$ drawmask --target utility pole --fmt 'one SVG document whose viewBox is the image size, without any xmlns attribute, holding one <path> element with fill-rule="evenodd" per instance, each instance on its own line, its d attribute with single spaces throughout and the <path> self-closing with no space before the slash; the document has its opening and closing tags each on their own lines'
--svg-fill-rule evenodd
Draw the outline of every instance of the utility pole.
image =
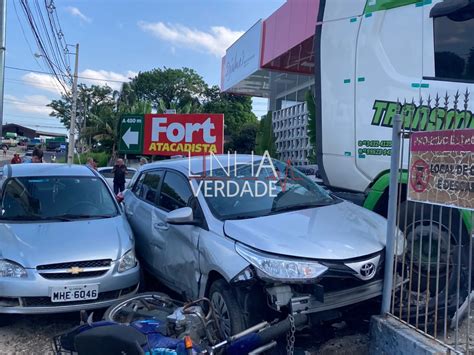
<svg viewBox="0 0 474 355">
<path fill-rule="evenodd" d="M 79 45 L 80 44 L 76 44 L 75 59 L 75 65 L 73 81 L 72 94 L 72 105 L 70 125 L 69 136 L 69 140 L 67 162 L 69 164 L 73 164 L 74 160 L 75 144 L 75 134 L 76 120 L 77 98 L 77 91 L 78 69 Z"/>
<path fill-rule="evenodd" d="M 1 30 L 0 37 L 0 137 L 3 136 L 3 122 L 4 100 L 4 81 L 5 63 L 6 41 L 6 0 L 0 0 L 0 32 Z"/>
</svg>

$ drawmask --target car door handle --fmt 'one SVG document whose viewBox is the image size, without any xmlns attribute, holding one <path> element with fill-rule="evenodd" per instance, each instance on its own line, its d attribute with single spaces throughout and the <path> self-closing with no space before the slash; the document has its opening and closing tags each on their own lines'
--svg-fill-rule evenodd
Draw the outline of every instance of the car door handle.
<svg viewBox="0 0 474 355">
<path fill-rule="evenodd" d="M 159 223 L 154 223 L 153 225 L 155 229 L 160 230 L 168 230 L 169 227 L 168 224 L 161 222 Z"/>
<path fill-rule="evenodd" d="M 131 211 L 128 211 L 126 210 L 125 212 L 127 216 L 131 217 L 135 214 Z"/>
</svg>

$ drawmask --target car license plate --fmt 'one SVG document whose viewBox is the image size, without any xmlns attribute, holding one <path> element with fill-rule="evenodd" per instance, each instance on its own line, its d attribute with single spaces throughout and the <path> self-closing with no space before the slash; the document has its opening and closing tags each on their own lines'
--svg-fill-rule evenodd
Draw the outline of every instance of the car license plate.
<svg viewBox="0 0 474 355">
<path fill-rule="evenodd" d="M 56 287 L 52 287 L 51 294 L 51 302 L 68 302 L 86 300 L 93 300 L 98 298 L 98 284 L 92 285 L 84 285 L 70 286 Z"/>
</svg>

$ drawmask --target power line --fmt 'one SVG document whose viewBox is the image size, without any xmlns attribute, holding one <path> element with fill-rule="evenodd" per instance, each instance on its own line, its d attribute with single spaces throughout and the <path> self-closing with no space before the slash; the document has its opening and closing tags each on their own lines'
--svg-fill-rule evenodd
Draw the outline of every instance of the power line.
<svg viewBox="0 0 474 355">
<path fill-rule="evenodd" d="M 46 108 L 48 107 L 45 103 L 44 105 L 38 104 L 34 104 L 30 102 L 14 99 L 4 99 L 4 101 L 8 103 L 19 104 L 24 104 L 29 106 L 40 107 Z"/>
<path fill-rule="evenodd" d="M 64 93 L 68 93 L 69 90 L 64 85 L 63 79 L 65 75 L 60 66 L 61 66 L 56 57 L 54 61 L 50 56 L 46 48 L 45 42 L 42 36 L 46 35 L 46 40 L 50 46 L 52 52 L 53 58 L 56 54 L 52 46 L 51 40 L 45 24 L 44 19 L 42 15 L 41 10 L 37 1 L 35 2 L 39 20 L 43 25 L 44 33 L 42 34 L 39 26 L 34 16 L 27 0 L 21 0 L 21 4 L 34 38 L 36 42 L 41 55 L 51 72 L 56 78 L 58 82 L 64 90 Z M 56 67 L 60 73 L 57 72 Z"/>
<path fill-rule="evenodd" d="M 40 64 L 34 53 L 26 35 L 22 22 L 20 19 L 17 9 L 15 0 L 13 2 L 14 10 L 20 26 L 22 32 L 25 40 L 27 44 L 31 54 L 40 68 L 43 69 Z"/>
<path fill-rule="evenodd" d="M 45 71 L 41 71 L 30 69 L 16 67 L 10 66 L 5 66 L 5 68 L 13 70 L 28 72 L 40 73 L 42 74 L 55 75 L 53 74 Z M 122 83 L 127 83 L 130 81 L 125 81 L 109 79 L 104 79 L 94 78 L 88 77 L 78 76 L 78 78 L 88 80 L 109 82 Z"/>
<path fill-rule="evenodd" d="M 30 83 L 25 82 L 22 80 L 10 78 L 5 78 L 5 81 L 10 82 L 8 83 L 14 84 L 26 86 L 32 86 L 45 88 L 56 89 L 60 91 L 58 92 L 62 91 L 55 85 L 48 85 L 44 84 L 36 83 L 33 85 Z"/>
</svg>

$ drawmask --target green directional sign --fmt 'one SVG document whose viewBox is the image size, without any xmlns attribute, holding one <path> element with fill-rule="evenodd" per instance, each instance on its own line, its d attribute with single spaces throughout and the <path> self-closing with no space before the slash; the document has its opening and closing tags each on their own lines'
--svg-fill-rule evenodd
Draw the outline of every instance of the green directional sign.
<svg viewBox="0 0 474 355">
<path fill-rule="evenodd" d="M 119 144 L 119 152 L 126 154 L 141 154 L 143 151 L 143 142 L 144 120 L 144 115 L 131 115 L 129 116 L 123 116 L 120 123 L 119 136 L 120 139 Z"/>
</svg>

